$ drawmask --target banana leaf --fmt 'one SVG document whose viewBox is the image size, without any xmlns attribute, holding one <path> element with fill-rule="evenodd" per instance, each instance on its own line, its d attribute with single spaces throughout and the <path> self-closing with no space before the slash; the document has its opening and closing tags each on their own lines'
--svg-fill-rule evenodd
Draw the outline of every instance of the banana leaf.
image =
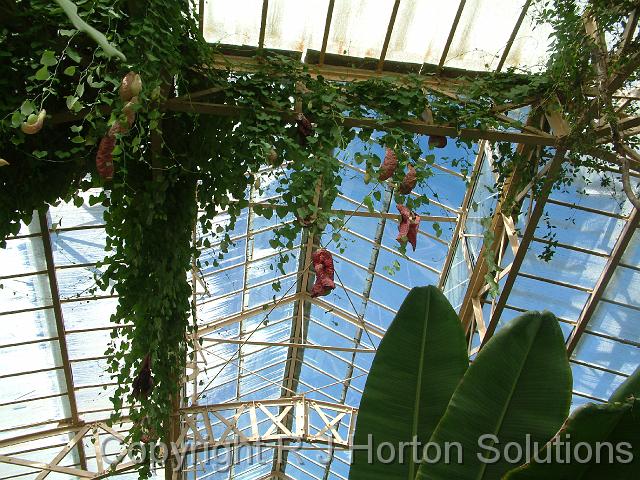
<svg viewBox="0 0 640 480">
<path fill-rule="evenodd" d="M 631 396 L 635 396 L 636 398 L 640 398 L 640 367 L 635 370 L 635 371 L 632 375 L 627 378 L 610 397 L 609 402 L 620 402 Z"/>
<path fill-rule="evenodd" d="M 443 480 L 477 480 L 500 479 L 502 475 L 525 460 L 517 458 L 517 450 L 503 448 L 511 442 L 517 442 L 524 452 L 527 440 L 544 444 L 557 432 L 568 414 L 571 397 L 572 378 L 562 333 L 555 317 L 549 313 L 530 312 L 515 319 L 498 331 L 480 352 L 456 390 L 446 411 L 430 440 L 431 445 L 426 460 L 421 463 L 416 479 Z M 442 458 L 438 459 L 436 446 Z"/>
<path fill-rule="evenodd" d="M 371 444 L 372 462 L 368 461 L 369 451 L 355 449 L 349 476 L 350 480 L 394 479 L 413 480 L 417 469 L 410 447 L 404 448 L 402 462 L 398 451 L 394 461 L 387 463 L 381 462 L 376 453 L 381 443 L 389 442 L 397 449 L 401 442 L 411 442 L 414 437 L 424 443 L 429 438 L 445 409 L 453 392 L 467 369 L 468 359 L 465 338 L 459 318 L 443 294 L 435 287 L 430 286 L 411 289 L 381 342 L 372 364 L 361 400 L 354 437 L 354 446 Z M 389 450 L 383 450 L 383 459 L 388 458 Z"/>
<path fill-rule="evenodd" d="M 513 470 L 504 476 L 504 480 L 566 480 L 597 480 L 609 478 L 618 480 L 637 479 L 640 471 L 640 400 L 630 397 L 621 402 L 601 404 L 587 404 L 576 410 L 569 418 L 559 433 L 527 464 Z"/>
</svg>

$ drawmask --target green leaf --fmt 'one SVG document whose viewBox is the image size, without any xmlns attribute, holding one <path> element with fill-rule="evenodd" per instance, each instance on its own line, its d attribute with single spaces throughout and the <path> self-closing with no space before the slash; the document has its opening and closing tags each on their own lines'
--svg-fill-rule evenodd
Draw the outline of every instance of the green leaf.
<svg viewBox="0 0 640 480">
<path fill-rule="evenodd" d="M 277 207 L 276 208 L 276 213 L 278 217 L 282 219 L 286 217 L 288 213 L 288 208 L 285 206 L 279 206 Z"/>
<path fill-rule="evenodd" d="M 572 378 L 562 332 L 554 315 L 548 312 L 529 312 L 511 321 L 493 336 L 475 359 L 457 388 L 445 413 L 429 441 L 443 451 L 454 442 L 458 442 L 461 448 L 451 449 L 452 462 L 426 462 L 421 465 L 416 479 L 443 480 L 475 480 L 498 479 L 514 466 L 502 454 L 498 460 L 492 448 L 504 448 L 505 443 L 516 442 L 524 448 L 528 434 L 531 442 L 545 443 L 556 433 L 568 414 L 571 398 Z M 493 440 L 500 443 L 494 446 Z"/>
<path fill-rule="evenodd" d="M 410 442 L 416 435 L 420 441 L 427 441 L 445 409 L 468 364 L 465 336 L 459 319 L 444 295 L 434 286 L 413 288 L 407 296 L 381 342 L 372 364 L 360 405 L 354 437 L 354 445 L 367 444 L 370 434 L 373 444 L 373 452 L 382 442 L 391 442 L 395 447 L 401 442 Z M 377 461 L 369 464 L 366 450 L 354 450 L 349 479 L 413 479 L 417 468 L 410 451 L 405 451 L 405 462 L 387 464 Z"/>
<path fill-rule="evenodd" d="M 43 81 L 49 78 L 50 75 L 48 70 L 46 66 L 43 66 L 36 72 L 35 77 L 36 80 Z"/>
<path fill-rule="evenodd" d="M 371 196 L 368 195 L 364 198 L 363 203 L 367 208 L 370 213 L 373 213 L 375 210 Z"/>
<path fill-rule="evenodd" d="M 45 50 L 41 58 L 40 63 L 41 64 L 45 66 L 52 66 L 57 64 L 58 62 L 53 51 L 49 50 Z"/>
<path fill-rule="evenodd" d="M 72 60 L 77 63 L 80 63 L 81 59 L 81 57 L 79 53 L 73 49 L 71 48 L 67 48 L 66 51 L 67 56 Z"/>
<path fill-rule="evenodd" d="M 507 473 L 503 478 L 507 480 L 562 480 L 566 479 L 577 480 L 597 480 L 609 478 L 619 480 L 632 480 L 638 478 L 638 469 L 640 465 L 640 400 L 630 397 L 621 403 L 587 404 L 575 411 L 567 420 L 563 427 L 549 444 L 545 445 L 530 462 Z M 558 447 L 561 441 L 566 447 Z M 590 450 L 591 460 L 586 456 Z"/>
<path fill-rule="evenodd" d="M 610 397 L 609 402 L 622 402 L 627 398 L 631 396 L 635 396 L 636 398 L 640 398 L 640 367 L 635 370 L 635 371 L 632 375 L 627 378 L 616 390 Z"/>
<path fill-rule="evenodd" d="M 69 110 L 72 110 L 77 101 L 79 100 L 78 97 L 69 95 L 71 96 L 69 96 L 66 97 L 66 105 Z"/>
<path fill-rule="evenodd" d="M 73 76 L 75 73 L 76 67 L 74 66 L 70 66 L 64 69 L 63 73 L 68 76 Z"/>
<path fill-rule="evenodd" d="M 20 111 L 15 111 L 12 115 L 11 119 L 11 123 L 12 127 L 16 128 L 20 126 L 22 124 L 23 120 L 23 116 Z"/>
<path fill-rule="evenodd" d="M 34 112 L 36 109 L 36 107 L 34 103 L 28 100 L 25 100 L 22 104 L 20 110 L 22 114 L 22 115 L 27 116 Z"/>
</svg>

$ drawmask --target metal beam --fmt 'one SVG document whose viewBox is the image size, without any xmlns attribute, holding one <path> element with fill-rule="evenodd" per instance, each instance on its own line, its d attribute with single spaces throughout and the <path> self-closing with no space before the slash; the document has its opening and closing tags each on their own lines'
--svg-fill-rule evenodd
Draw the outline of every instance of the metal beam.
<svg viewBox="0 0 640 480">
<path fill-rule="evenodd" d="M 363 319 L 356 317 L 348 312 L 319 298 L 312 298 L 310 302 L 322 308 L 327 312 L 330 312 L 356 326 L 365 329 L 365 331 L 374 336 L 381 338 L 384 336 L 385 330 L 375 325 L 368 323 Z"/>
<path fill-rule="evenodd" d="M 640 220 L 640 214 L 637 209 L 633 209 L 627 221 L 616 242 L 601 274 L 583 309 L 577 322 L 567 342 L 567 346 L 568 354 L 571 355 L 577 346 L 582 335 L 589 323 L 596 309 L 598 304 L 604 293 L 625 251 L 638 227 Z"/>
<path fill-rule="evenodd" d="M 196 338 L 198 338 L 222 328 L 229 325 L 240 322 L 245 319 L 265 312 L 264 304 L 248 309 L 243 312 L 230 316 L 221 320 L 216 321 L 200 326 L 196 334 Z M 283 306 L 298 300 L 298 295 L 292 294 L 293 295 L 286 296 L 276 301 L 278 306 Z M 268 307 L 271 304 L 267 304 Z"/>
<path fill-rule="evenodd" d="M 78 410 L 73 379 L 73 374 L 69 358 L 65 327 L 62 310 L 53 254 L 53 246 L 50 233 L 48 215 L 48 210 L 39 210 L 38 215 L 49 284 L 52 301 L 58 341 L 64 374 L 68 400 L 72 421 L 75 424 L 79 424 L 80 420 Z M 86 470 L 87 466 L 83 443 L 81 442 L 77 445 L 77 449 L 81 467 Z"/>
<path fill-rule="evenodd" d="M 464 225 L 467 219 L 469 210 L 471 207 L 471 201 L 474 189 L 479 175 L 487 142 L 483 141 L 478 144 L 478 151 L 468 185 L 466 189 L 464 198 L 462 204 L 461 213 L 458 218 L 456 225 L 444 264 L 439 277 L 438 287 L 443 289 L 450 271 L 459 241 L 464 241 L 462 237 Z"/>
<path fill-rule="evenodd" d="M 216 338 L 204 337 L 203 342 L 226 344 L 235 344 L 261 346 L 280 347 L 292 347 L 299 348 L 316 349 L 330 351 L 336 351 L 358 353 L 375 353 L 375 350 L 364 348 L 355 348 L 324 345 L 319 345 L 307 343 L 276 342 L 262 341 L 247 341 L 222 338 Z"/>
<path fill-rule="evenodd" d="M 357 316 L 362 318 L 368 304 L 374 278 L 383 237 L 386 224 L 386 220 L 383 216 L 378 223 L 377 229 L 374 238 L 374 245 L 372 250 L 363 292 L 363 299 L 362 314 Z M 357 352 L 354 351 L 348 364 L 342 385 L 342 391 L 339 399 L 341 403 L 345 403 L 352 381 L 355 365 Z M 388 186 L 383 201 L 382 211 L 388 212 L 390 208 L 393 197 L 393 187 Z M 323 480 L 328 480 L 334 456 L 334 449 L 330 450 L 330 461 L 326 463 Z M 359 327 L 354 338 L 354 346 L 360 345 L 364 329 Z M 374 353 L 376 351 L 367 349 Z"/>
<path fill-rule="evenodd" d="M 312 269 L 312 255 L 314 251 L 315 234 L 312 230 L 305 228 L 306 239 L 302 241 L 305 246 L 301 250 L 298 271 L 303 273 L 299 276 L 296 291 L 298 298 L 294 311 L 292 330 L 289 341 L 290 345 L 285 365 L 281 395 L 283 397 L 290 397 L 295 395 L 302 366 L 305 349 L 297 346 L 297 344 L 306 344 L 311 305 L 307 296 L 302 294 L 309 292 L 314 276 Z M 280 452 L 274 459 L 272 470 L 284 473 L 284 468 L 286 464 L 288 451 Z M 322 176 L 317 180 L 313 203 L 316 209 L 320 204 L 322 189 Z M 289 430 L 293 424 L 293 412 L 289 412 L 284 419 L 284 423 Z"/>
</svg>

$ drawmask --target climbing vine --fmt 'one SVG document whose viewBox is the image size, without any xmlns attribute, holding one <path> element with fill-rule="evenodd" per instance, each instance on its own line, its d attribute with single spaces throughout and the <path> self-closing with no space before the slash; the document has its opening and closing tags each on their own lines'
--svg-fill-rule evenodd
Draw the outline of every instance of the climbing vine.
<svg viewBox="0 0 640 480">
<path fill-rule="evenodd" d="M 275 182 L 276 203 L 254 205 L 255 214 L 288 220 L 275 230 L 270 246 L 284 252 L 292 248 L 303 229 L 318 235 L 329 230 L 338 245 L 345 218 L 330 209 L 341 189 L 341 164 L 334 152 L 357 140 L 366 147 L 355 158 L 372 190 L 361 202 L 372 210 L 382 191 L 376 185 L 393 187 L 394 202 L 404 207 L 400 252 L 415 241 L 417 215 L 428 203 L 426 197 L 409 195 L 413 189 L 429 182 L 436 151 L 447 139 L 433 136 L 427 153 L 421 149 L 416 134 L 397 125 L 401 122 L 431 122 L 456 128 L 495 129 L 520 128 L 524 125 L 496 116 L 494 106 L 507 104 L 520 105 L 535 97 L 544 101 L 533 106 L 529 116 L 541 118 L 549 102 L 561 105 L 568 124 L 580 126 L 563 140 L 570 158 L 556 180 L 558 187 L 571 182 L 582 166 L 606 172 L 612 168 L 596 157 L 580 155 L 598 148 L 613 154 L 613 146 L 596 141 L 595 126 L 583 119 L 594 98 L 590 92 L 596 77 L 579 8 L 572 0 L 538 1 L 539 18 L 555 27 L 550 64 L 544 72 L 524 75 L 514 70 L 489 76 L 461 78 L 457 95 L 427 85 L 422 74 L 352 82 L 333 82 L 312 73 L 308 66 L 282 56 L 261 52 L 259 66 L 250 72 L 208 68 L 215 46 L 207 45 L 199 31 L 193 5 L 186 1 L 162 0 L 130 1 L 96 0 L 77 2 L 79 18 L 95 29 L 123 56 L 110 54 L 71 22 L 57 3 L 44 0 L 3 0 L 0 4 L 0 35 L 2 64 L 0 110 L 0 235 L 2 241 L 31 219 L 32 212 L 64 199 L 82 205 L 81 191 L 100 186 L 103 191 L 89 200 L 106 206 L 107 257 L 99 264 L 98 288 L 118 294 L 119 304 L 112 320 L 116 325 L 108 351 L 109 370 L 118 386 L 112 398 L 117 418 L 124 414 L 132 420 L 131 440 L 151 442 L 169 435 L 171 408 L 180 399 L 185 363 L 196 327 L 190 320 L 194 307 L 187 275 L 201 248 L 214 249 L 212 258 L 198 259 L 198 265 L 221 260 L 233 241 L 231 233 L 243 209 L 249 206 L 248 189 L 258 198 Z M 527 156 L 507 142 L 496 142 L 494 163 L 499 194 L 516 171 L 520 187 L 534 181 L 534 195 L 541 181 Z M 601 30 L 617 35 L 634 2 L 619 2 L 619 9 L 609 9 L 605 0 L 592 3 Z M 207 93 L 197 99 L 221 106 L 214 116 L 175 106 L 207 88 Z M 631 68 L 624 55 L 608 64 L 612 72 Z M 505 208 L 517 213 L 521 203 L 504 198 Z M 552 158 L 548 150 L 539 156 L 538 170 Z M 216 217 L 225 211 L 230 220 L 224 227 L 216 223 Z M 355 120 L 370 119 L 367 127 L 353 128 Z M 283 254 L 278 265 L 282 272 L 288 258 Z M 383 147 L 386 155 L 375 153 L 374 145 Z M 148 464 L 141 468 L 142 477 L 150 473 Z M 192 241 L 194 227 L 199 231 L 197 243 Z M 134 78 L 137 83 L 133 91 L 126 90 Z M 636 147 L 637 137 L 624 139 Z M 499 269 L 492 258 L 490 273 Z"/>
</svg>

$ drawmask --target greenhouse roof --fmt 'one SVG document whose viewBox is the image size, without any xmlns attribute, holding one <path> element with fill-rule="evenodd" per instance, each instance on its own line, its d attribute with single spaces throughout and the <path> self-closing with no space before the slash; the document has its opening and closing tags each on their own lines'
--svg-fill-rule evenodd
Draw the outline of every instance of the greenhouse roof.
<svg viewBox="0 0 640 480">
<path fill-rule="evenodd" d="M 295 451 L 275 445 L 238 450 L 234 466 L 217 471 L 203 453 L 189 456 L 185 469 L 188 479 L 347 479 L 349 468 L 348 440 L 374 353 L 402 301 L 412 286 L 439 285 L 473 333 L 468 347 L 471 359 L 495 331 L 524 310 L 551 310 L 561 321 L 574 377 L 573 408 L 587 402 L 602 402 L 640 365 L 640 216 L 622 192 L 612 194 L 610 181 L 620 184 L 616 168 L 605 175 L 582 169 L 574 182 L 532 202 L 530 185 L 518 193 L 524 201 L 523 214 L 514 218 L 499 214 L 491 142 L 481 140 L 469 146 L 453 141 L 435 152 L 433 177 L 411 194 L 429 197 L 429 205 L 423 209 L 417 248 L 403 256 L 397 249 L 398 217 L 391 185 L 367 182 L 355 154 L 366 149 L 383 157 L 382 147 L 354 142 L 336 154 L 342 163 L 342 191 L 332 207 L 346 216 L 338 245 L 329 229 L 318 239 L 305 230 L 297 239 L 282 272 L 277 268 L 278 252 L 270 244 L 275 227 L 296 219 L 257 216 L 255 206 L 277 205 L 279 197 L 271 170 L 262 171 L 260 185 L 246 193 L 251 206 L 243 210 L 232 233 L 235 242 L 218 266 L 213 266 L 222 238 L 213 234 L 201 252 L 202 267 L 190 272 L 201 342 L 187 371 L 185 415 L 190 415 L 200 431 L 256 439 L 286 431 Z M 117 440 L 110 451 L 96 451 L 92 438 L 125 434 L 130 424 L 107 427 L 114 385 L 106 370 L 105 349 L 118 330 L 109 320 L 119 299 L 94 287 L 106 240 L 102 205 L 62 203 L 37 216 L 0 250 L 0 324 L 4 328 L 0 343 L 0 455 L 25 460 L 1 463 L 0 480 L 41 478 L 32 463 L 54 464 L 50 478 L 72 476 L 83 470 L 100 471 L 105 458 L 119 453 Z M 544 63 L 549 31 L 534 27 L 529 2 L 475 0 L 454 2 L 320 0 L 315 2 L 240 0 L 233 1 L 203 1 L 205 39 L 239 47 L 263 47 L 298 53 L 302 60 L 345 66 L 355 59 L 374 59 L 375 70 L 384 71 L 385 62 L 397 62 L 407 71 L 426 64 L 470 70 L 501 70 L 509 67 L 540 68 Z M 309 296 L 311 252 L 315 244 L 333 252 L 337 288 L 325 298 Z M 486 217 L 491 218 L 501 250 L 500 295 L 493 299 L 484 281 L 482 252 Z M 211 406 L 217 415 L 206 420 L 197 417 L 200 406 Z M 425 135 L 418 136 L 425 157 L 431 154 Z M 549 262 L 541 259 L 550 244 L 555 252 Z M 306 412 L 304 429 L 297 412 L 301 404 Z M 217 226 L 230 221 L 224 213 L 217 216 Z M 539 166 L 542 177 L 553 161 Z M 363 204 L 364 197 L 373 198 L 371 208 Z M 66 447 L 65 457 L 52 461 Z M 526 110 L 509 113 L 527 116 Z"/>
</svg>

